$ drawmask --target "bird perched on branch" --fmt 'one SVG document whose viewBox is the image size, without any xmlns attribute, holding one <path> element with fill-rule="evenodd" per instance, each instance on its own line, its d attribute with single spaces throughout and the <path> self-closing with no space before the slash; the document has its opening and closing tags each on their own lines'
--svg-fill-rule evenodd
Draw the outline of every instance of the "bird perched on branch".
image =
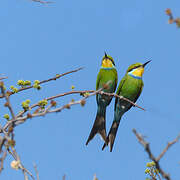
<svg viewBox="0 0 180 180">
<path fill-rule="evenodd" d="M 144 67 L 151 61 L 147 61 L 147 62 L 143 64 L 139 63 L 134 64 L 129 66 L 125 75 L 122 79 L 118 87 L 116 94 L 120 96 L 122 96 L 132 101 L 132 102 L 136 102 L 142 91 L 143 87 L 143 82 L 142 78 L 144 71 Z M 112 152 L 114 142 L 116 135 L 120 122 L 121 119 L 124 113 L 128 111 L 133 105 L 130 103 L 124 100 L 118 98 L 117 97 L 115 101 L 114 114 L 114 119 L 108 135 L 103 147 L 102 146 L 102 151 L 109 143 L 110 147 L 110 152 Z"/>
<path fill-rule="evenodd" d="M 96 84 L 96 90 L 101 89 L 99 88 L 104 88 L 103 90 L 104 92 L 113 93 L 114 93 L 117 85 L 117 73 L 115 65 L 113 58 L 105 53 L 104 58 L 103 56 L 101 67 L 97 77 Z M 96 118 L 93 126 L 87 141 L 86 144 L 87 146 L 89 142 L 89 141 L 93 139 L 94 136 L 98 133 L 99 133 L 104 141 L 106 141 L 106 108 L 110 103 L 112 99 L 110 96 L 97 94 L 96 96 L 97 106 L 98 106 L 97 111 Z M 106 88 L 103 87 L 105 87 L 106 84 Z"/>
</svg>

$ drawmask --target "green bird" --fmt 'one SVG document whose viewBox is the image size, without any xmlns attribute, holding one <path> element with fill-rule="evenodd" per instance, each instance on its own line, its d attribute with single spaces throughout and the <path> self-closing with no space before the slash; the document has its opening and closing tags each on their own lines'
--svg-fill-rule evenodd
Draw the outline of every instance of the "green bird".
<svg viewBox="0 0 180 180">
<path fill-rule="evenodd" d="M 108 83 L 107 88 L 103 90 L 104 92 L 113 93 L 114 93 L 117 85 L 117 73 L 115 65 L 113 58 L 105 53 L 104 58 L 103 56 L 101 67 L 97 77 L 96 84 L 96 90 L 97 90 L 104 87 L 104 85 Z M 107 136 L 106 135 L 106 108 L 110 103 L 112 99 L 110 96 L 97 94 L 96 96 L 97 106 L 97 112 L 94 124 L 91 131 L 87 141 L 86 144 L 87 146 L 89 142 L 89 141 L 93 139 L 94 136 L 98 133 L 99 133 L 104 141 L 106 141 Z"/>
<path fill-rule="evenodd" d="M 144 85 L 143 82 L 142 77 L 144 72 L 144 68 L 150 61 L 145 62 L 147 63 L 141 64 L 143 63 L 138 63 L 130 65 L 126 72 L 125 76 L 122 79 L 120 83 L 116 93 L 117 95 L 122 96 L 129 99 L 130 100 L 135 103 L 142 91 Z M 119 127 L 120 121 L 124 113 L 128 111 L 133 105 L 130 103 L 124 100 L 117 98 L 115 100 L 114 115 L 114 119 L 108 135 L 103 147 L 102 146 L 102 151 L 109 143 L 110 147 L 110 152 L 112 152 L 113 146 L 118 128 Z"/>
</svg>

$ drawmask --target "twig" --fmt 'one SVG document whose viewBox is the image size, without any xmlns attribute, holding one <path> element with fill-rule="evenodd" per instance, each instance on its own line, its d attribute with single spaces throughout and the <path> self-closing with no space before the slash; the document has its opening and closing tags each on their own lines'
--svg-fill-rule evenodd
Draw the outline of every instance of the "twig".
<svg viewBox="0 0 180 180">
<path fill-rule="evenodd" d="M 0 77 L 0 80 L 7 79 L 9 77 Z"/>
<path fill-rule="evenodd" d="M 106 95 L 109 96 L 116 97 L 120 99 L 122 99 L 132 104 L 132 105 L 145 111 L 146 110 L 135 103 L 126 98 L 122 96 L 118 96 L 117 94 L 113 93 L 107 93 L 103 91 L 87 90 L 83 90 L 81 91 L 72 91 L 63 93 L 53 96 L 46 98 L 44 99 L 48 101 L 49 101 L 54 99 L 68 95 L 75 94 L 79 94 L 92 93 L 96 92 L 96 94 Z M 34 103 L 31 107 L 30 105 L 30 109 L 34 109 L 32 108 L 36 107 L 40 105 L 37 103 L 35 105 Z M 16 117 L 18 117 L 22 116 L 25 112 L 26 111 L 23 111 L 19 113 Z"/>
<path fill-rule="evenodd" d="M 53 106 L 50 105 L 47 110 L 46 108 L 43 112 L 38 113 L 34 113 L 29 116 L 29 114 L 25 116 L 22 115 L 26 112 L 25 110 L 21 112 L 17 115 L 13 121 L 12 120 L 8 121 L 4 127 L 2 128 L 6 130 L 12 123 L 16 123 L 14 125 L 16 126 L 25 122 L 26 119 L 35 117 L 47 115 L 45 114 L 50 113 L 58 112 L 63 111 L 61 110 L 66 109 L 70 108 L 70 106 L 79 104 L 83 104 L 81 103 L 88 98 L 97 94 L 105 95 L 119 98 L 129 102 L 130 103 L 134 106 L 139 108 L 143 110 L 146 110 L 128 99 L 123 97 L 124 96 L 119 96 L 113 93 L 107 93 L 101 90 L 104 88 L 102 88 L 98 90 L 97 91 L 93 90 L 81 91 L 72 91 L 64 93 L 59 94 L 55 96 L 51 96 L 51 97 L 44 99 L 48 101 L 49 101 L 60 97 L 72 94 L 82 94 L 89 93 L 91 94 L 87 95 L 83 98 L 77 101 L 72 101 L 67 104 L 66 104 L 61 107 L 51 110 L 49 109 Z M 30 109 L 32 109 L 36 107 L 39 107 L 39 103 L 37 103 L 30 106 Z"/>
<path fill-rule="evenodd" d="M 53 105 L 49 105 L 43 112 L 31 114 L 32 115 L 28 114 L 26 116 L 20 117 L 17 118 L 13 121 L 15 126 L 16 126 L 25 122 L 26 119 L 35 117 L 47 115 L 45 114 L 50 113 L 58 112 L 62 111 L 64 109 L 71 109 L 69 108 L 73 105 L 81 104 L 82 106 L 85 105 L 86 101 L 85 100 L 90 97 L 93 96 L 101 91 L 102 91 L 103 88 L 100 89 L 96 91 L 95 91 L 89 95 L 77 101 L 72 101 L 67 104 L 55 109 L 50 110 L 50 109 L 52 106 Z M 8 121 L 4 127 L 4 129 L 6 129 L 11 125 L 12 121 Z"/>
<path fill-rule="evenodd" d="M 173 16 L 170 8 L 167 8 L 165 12 L 166 12 L 166 13 L 169 17 L 168 23 L 170 23 L 168 24 L 176 23 L 177 27 L 180 28 L 180 18 L 179 17 L 175 19 L 174 18 Z"/>
<path fill-rule="evenodd" d="M 135 103 L 128 99 L 122 96 L 120 96 L 114 93 L 107 93 L 102 91 L 98 94 L 102 94 L 110 96 L 120 98 L 118 99 L 122 99 L 128 102 L 134 106 L 141 109 L 145 111 L 146 110 Z"/>
<path fill-rule="evenodd" d="M 40 180 L 39 175 L 38 168 L 37 170 L 37 166 L 34 162 L 34 167 L 36 174 L 37 180 Z"/>
<path fill-rule="evenodd" d="M 12 116 L 13 121 L 15 119 L 15 115 L 12 108 L 9 98 L 9 97 L 5 92 L 4 88 L 4 84 L 1 80 L 0 84 L 1 92 L 4 97 L 5 97 L 6 101 L 5 106 L 8 107 L 9 110 Z"/>
<path fill-rule="evenodd" d="M 2 156 L 0 159 L 1 164 L 0 165 L 0 174 L 2 172 L 4 165 L 4 161 L 7 155 L 7 151 L 5 149 Z"/>
<path fill-rule="evenodd" d="M 39 82 L 39 84 L 43 84 L 48 82 L 51 81 L 56 80 L 64 76 L 78 71 L 84 68 L 82 67 L 77 69 L 61 74 L 55 76 L 55 77 L 45 80 Z M 18 92 L 19 92 L 29 89 L 33 88 L 33 85 L 27 87 L 23 87 L 19 89 L 18 88 Z M 8 94 L 10 96 L 14 94 L 12 91 L 9 91 Z M 4 98 L 5 97 L 2 93 L 2 95 L 0 95 L 0 98 Z"/>
<path fill-rule="evenodd" d="M 169 143 L 168 144 L 167 146 L 159 156 L 157 159 L 152 153 L 150 148 L 149 143 L 144 140 L 143 136 L 138 133 L 137 132 L 134 128 L 133 130 L 132 130 L 135 135 L 137 138 L 140 144 L 143 145 L 143 146 L 145 150 L 148 154 L 150 159 L 155 162 L 156 167 L 161 175 L 163 175 L 161 176 L 167 180 L 171 180 L 170 175 L 163 171 L 161 167 L 160 166 L 159 162 L 160 160 L 168 149 L 169 149 L 170 146 L 174 144 L 180 139 L 180 134 L 179 137 L 178 135 L 176 139 Z"/>
<path fill-rule="evenodd" d="M 54 3 L 50 1 L 46 1 L 36 0 L 32 0 L 32 1 L 42 3 L 40 4 L 45 4 Z"/>
<path fill-rule="evenodd" d="M 0 136 L 0 154 L 1 154 L 3 146 L 6 140 L 4 137 Z"/>
<path fill-rule="evenodd" d="M 164 150 L 162 151 L 158 157 L 158 158 L 155 159 L 158 161 L 164 156 L 164 155 L 170 147 L 174 144 L 179 141 L 180 137 L 180 133 L 173 141 L 169 142 L 168 143 Z"/>
<path fill-rule="evenodd" d="M 20 162 L 19 167 L 22 171 L 24 175 L 25 180 L 29 180 L 28 179 L 27 173 L 33 180 L 35 180 L 35 178 L 30 171 L 25 168 L 22 163 L 19 156 L 16 151 L 14 147 L 12 146 L 11 145 L 12 150 L 11 152 L 9 148 L 8 151 L 12 156 L 13 156 L 16 161 Z"/>
<path fill-rule="evenodd" d="M 66 175 L 64 174 L 62 178 L 62 180 L 65 180 L 66 179 Z"/>
</svg>

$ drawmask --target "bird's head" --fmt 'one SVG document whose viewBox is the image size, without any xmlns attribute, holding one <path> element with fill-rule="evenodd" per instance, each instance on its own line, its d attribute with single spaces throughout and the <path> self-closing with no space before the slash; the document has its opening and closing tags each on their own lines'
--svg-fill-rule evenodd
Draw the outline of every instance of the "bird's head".
<svg viewBox="0 0 180 180">
<path fill-rule="evenodd" d="M 143 64 L 141 63 L 137 63 L 130 65 L 127 71 L 128 74 L 138 77 L 142 77 L 142 76 L 144 72 L 144 67 L 150 62 L 152 61 L 147 61 L 147 62 Z"/>
<path fill-rule="evenodd" d="M 102 64 L 102 68 L 111 68 L 115 67 L 115 65 L 114 61 L 112 57 L 106 54 L 106 51 L 104 57 L 103 55 Z"/>
</svg>

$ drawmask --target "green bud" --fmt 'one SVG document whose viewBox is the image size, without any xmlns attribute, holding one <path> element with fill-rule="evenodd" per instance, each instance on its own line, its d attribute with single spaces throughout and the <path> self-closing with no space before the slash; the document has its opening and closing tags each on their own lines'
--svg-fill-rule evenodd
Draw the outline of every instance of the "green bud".
<svg viewBox="0 0 180 180">
<path fill-rule="evenodd" d="M 18 80 L 17 85 L 22 86 L 24 85 L 24 81 L 22 80 Z"/>
<path fill-rule="evenodd" d="M 155 166 L 156 165 L 154 161 L 152 161 L 151 164 L 151 166 Z"/>
<path fill-rule="evenodd" d="M 26 111 L 29 110 L 29 102 L 28 104 L 25 100 L 23 103 L 22 101 L 22 105 L 21 103 L 23 109 Z"/>
<path fill-rule="evenodd" d="M 39 100 L 38 105 L 43 108 L 48 104 L 48 101 L 45 99 L 40 101 Z"/>
<path fill-rule="evenodd" d="M 25 101 L 28 105 L 30 102 L 30 100 L 28 99 Z"/>
<path fill-rule="evenodd" d="M 41 88 L 40 84 L 39 86 L 38 84 L 37 90 L 40 90 Z"/>
<path fill-rule="evenodd" d="M 14 87 L 13 84 L 12 86 L 11 84 L 10 89 L 12 89 L 13 91 Z"/>
<path fill-rule="evenodd" d="M 76 88 L 75 87 L 73 84 L 71 87 L 72 90 Z"/>
<path fill-rule="evenodd" d="M 146 167 L 152 167 L 151 162 L 148 162 L 146 165 Z"/>
<path fill-rule="evenodd" d="M 30 86 L 31 85 L 31 81 L 27 80 L 24 82 L 25 87 L 26 86 Z"/>
<path fill-rule="evenodd" d="M 35 84 L 39 84 L 41 82 L 39 80 L 35 80 L 34 83 Z"/>
<path fill-rule="evenodd" d="M 150 173 L 150 169 L 147 168 L 145 171 L 145 174 L 149 174 Z"/>
<path fill-rule="evenodd" d="M 18 92 L 18 88 L 14 88 L 13 90 L 12 88 L 13 93 L 17 93 Z"/>
<path fill-rule="evenodd" d="M 4 114 L 4 116 L 3 116 L 5 119 L 9 120 L 10 117 L 9 114 Z"/>
</svg>

